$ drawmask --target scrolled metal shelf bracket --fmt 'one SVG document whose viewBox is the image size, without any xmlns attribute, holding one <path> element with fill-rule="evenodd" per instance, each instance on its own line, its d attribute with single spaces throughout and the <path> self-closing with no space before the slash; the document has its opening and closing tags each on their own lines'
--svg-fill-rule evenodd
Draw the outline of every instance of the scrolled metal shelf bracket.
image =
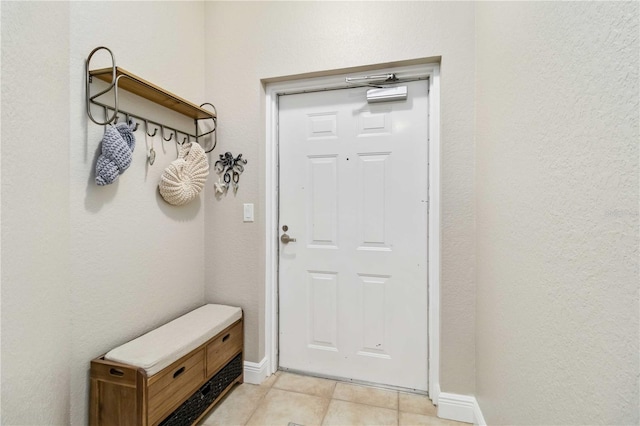
<svg viewBox="0 0 640 426">
<path fill-rule="evenodd" d="M 177 144 L 182 144 L 189 141 L 194 140 L 200 144 L 202 137 L 213 134 L 213 140 L 212 147 L 205 152 L 209 153 L 217 146 L 217 112 L 215 106 L 210 103 L 203 103 L 200 108 L 206 105 L 210 106 L 214 112 L 212 117 L 198 118 L 194 118 L 195 130 L 195 134 L 183 131 L 148 118 L 135 113 L 123 110 L 119 106 L 119 83 L 121 78 L 127 78 L 133 81 L 137 80 L 125 74 L 118 75 L 115 57 L 112 51 L 108 48 L 104 46 L 99 46 L 91 51 L 85 62 L 86 111 L 89 118 L 95 124 L 104 126 L 116 123 L 120 115 L 124 115 L 128 123 L 130 118 L 135 118 L 144 123 L 146 133 L 151 137 L 155 136 L 159 129 L 162 137 L 165 141 L 169 141 L 173 139 Z M 107 88 L 95 94 L 91 95 L 91 84 L 93 80 L 90 67 L 91 60 L 95 53 L 104 49 L 110 55 L 111 61 L 111 79 Z M 213 129 L 199 135 L 199 122 L 203 120 L 209 120 L 210 118 L 213 122 Z M 91 108 L 91 104 L 101 107 L 104 112 L 105 120 L 101 121 L 94 117 Z M 113 90 L 113 105 L 108 105 L 96 99 L 108 93 Z M 154 134 L 149 133 L 150 126 L 155 126 Z M 181 143 L 178 138 L 178 134 L 184 135 Z M 165 136 L 165 130 L 170 135 L 168 140 Z M 112 111 L 111 115 L 108 113 Z"/>
</svg>

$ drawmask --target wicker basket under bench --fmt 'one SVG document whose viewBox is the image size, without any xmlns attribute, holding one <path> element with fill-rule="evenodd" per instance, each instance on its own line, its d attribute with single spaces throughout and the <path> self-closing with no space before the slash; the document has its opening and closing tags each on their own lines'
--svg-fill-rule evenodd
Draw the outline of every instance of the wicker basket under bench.
<svg viewBox="0 0 640 426">
<path fill-rule="evenodd" d="M 107 353 L 107 354 L 91 361 L 90 424 L 98 426 L 157 426 L 192 425 L 201 419 L 235 384 L 243 382 L 243 319 L 241 309 L 222 305 L 206 305 Z"/>
</svg>

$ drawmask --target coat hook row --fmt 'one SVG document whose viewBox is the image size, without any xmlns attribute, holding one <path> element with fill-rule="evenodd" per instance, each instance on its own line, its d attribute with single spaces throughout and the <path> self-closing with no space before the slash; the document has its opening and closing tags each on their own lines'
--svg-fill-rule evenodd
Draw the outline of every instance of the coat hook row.
<svg viewBox="0 0 640 426">
<path fill-rule="evenodd" d="M 167 142 L 173 140 L 180 145 L 192 141 L 200 143 L 199 139 L 209 134 L 214 133 L 214 141 L 215 139 L 215 126 L 213 130 L 200 135 L 192 134 L 154 121 L 148 118 L 123 110 L 119 110 L 118 113 L 111 116 L 113 124 L 117 123 L 121 115 L 123 115 L 128 123 L 131 118 L 134 118 L 143 123 L 144 130 L 149 137 L 155 137 L 159 130 L 161 138 Z M 114 107 L 98 102 L 93 102 L 97 105 L 103 108 L 105 112 L 105 118 L 109 115 L 107 111 L 114 111 Z M 135 125 L 134 132 L 138 130 L 139 123 Z M 179 135 L 182 135 L 182 141 L 179 141 Z M 150 128 L 153 128 L 153 133 L 150 132 Z M 206 151 L 210 152 L 211 150 Z"/>
</svg>

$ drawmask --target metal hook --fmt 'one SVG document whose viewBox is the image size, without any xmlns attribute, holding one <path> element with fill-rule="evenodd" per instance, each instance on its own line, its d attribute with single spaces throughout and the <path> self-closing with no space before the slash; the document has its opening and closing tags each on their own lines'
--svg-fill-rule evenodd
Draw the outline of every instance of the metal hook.
<svg viewBox="0 0 640 426">
<path fill-rule="evenodd" d="M 138 122 L 134 122 L 131 119 L 131 118 L 129 113 L 125 113 L 126 123 L 129 126 L 131 126 L 132 121 L 134 126 L 132 131 L 135 132 L 138 130 L 139 124 Z"/>
<path fill-rule="evenodd" d="M 145 126 L 145 130 L 146 134 L 150 137 L 154 137 L 156 134 L 158 130 L 157 126 L 154 130 L 153 134 L 149 134 L 148 130 L 149 126 L 148 120 L 144 120 Z"/>
<path fill-rule="evenodd" d="M 186 134 L 182 141 L 183 142 L 178 142 L 179 136 L 181 132 L 175 131 L 176 135 L 176 143 L 180 145 L 184 145 L 187 141 L 188 143 L 188 135 Z"/>
<path fill-rule="evenodd" d="M 164 135 L 164 126 L 162 125 L 160 125 L 161 129 L 162 139 L 168 142 L 172 140 L 174 135 L 174 133 L 171 133 L 170 137 L 167 140 Z M 171 130 L 173 130 L 172 128 Z M 175 133 L 175 130 L 174 131 Z"/>
</svg>

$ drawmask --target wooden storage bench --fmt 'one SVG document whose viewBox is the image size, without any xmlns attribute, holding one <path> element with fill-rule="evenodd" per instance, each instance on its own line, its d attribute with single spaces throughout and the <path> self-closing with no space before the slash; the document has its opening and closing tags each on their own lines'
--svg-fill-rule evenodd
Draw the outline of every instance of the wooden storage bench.
<svg viewBox="0 0 640 426">
<path fill-rule="evenodd" d="M 90 424 L 98 426 L 124 425 L 147 426 L 192 425 L 201 419 L 235 384 L 243 382 L 243 321 L 241 309 L 223 305 L 206 305 L 119 347 L 98 358 L 91 361 L 90 382 Z"/>
</svg>

